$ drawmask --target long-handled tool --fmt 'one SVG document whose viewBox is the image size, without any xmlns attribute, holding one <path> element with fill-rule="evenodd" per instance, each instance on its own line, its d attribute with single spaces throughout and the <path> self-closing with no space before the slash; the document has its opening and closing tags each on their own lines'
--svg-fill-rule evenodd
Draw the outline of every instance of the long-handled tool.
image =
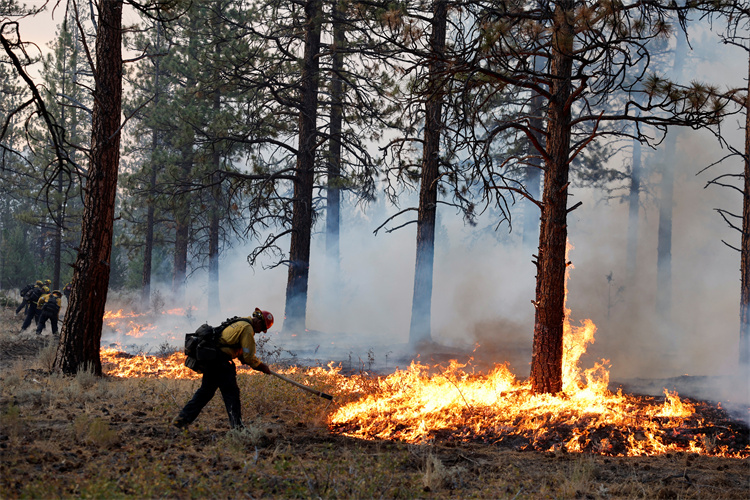
<svg viewBox="0 0 750 500">
<path fill-rule="evenodd" d="M 299 388 L 323 398 L 330 400 L 332 400 L 333 396 L 304 385 L 297 382 L 277 373 L 273 371 L 270 371 L 270 375 L 271 374 Z"/>
</svg>

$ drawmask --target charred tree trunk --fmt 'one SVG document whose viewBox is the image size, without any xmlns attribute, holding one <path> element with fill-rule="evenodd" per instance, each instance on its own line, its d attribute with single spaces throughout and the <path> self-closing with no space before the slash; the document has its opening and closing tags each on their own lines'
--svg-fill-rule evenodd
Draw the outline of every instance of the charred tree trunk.
<svg viewBox="0 0 750 500">
<path fill-rule="evenodd" d="M 100 342 L 110 274 L 110 263 L 119 160 L 122 83 L 121 26 L 123 1 L 107 0 L 98 3 L 99 19 L 95 50 L 96 58 L 94 99 L 92 121 L 91 158 L 86 179 L 85 194 L 80 247 L 74 269 L 73 286 L 67 311 L 63 322 L 60 341 L 54 363 L 54 368 L 65 373 L 73 374 L 83 367 L 91 367 L 97 375 L 101 375 Z"/>
<path fill-rule="evenodd" d="M 571 130 L 571 114 L 569 100 L 571 96 L 574 29 L 570 20 L 573 10 L 573 2 L 569 0 L 556 4 L 556 23 L 552 41 L 552 57 L 550 67 L 550 89 L 551 95 L 548 112 L 546 152 L 548 156 L 544 178 L 538 257 L 535 307 L 536 307 L 531 373 L 532 390 L 536 393 L 559 393 L 562 389 L 563 337 L 567 227 L 568 164 Z"/>
<path fill-rule="evenodd" d="M 436 0 L 433 4 L 432 32 L 430 42 L 431 58 L 428 77 L 428 94 L 425 106 L 425 127 L 417 226 L 415 275 L 409 340 L 412 345 L 431 340 L 431 304 L 433 284 L 434 250 L 435 226 L 437 203 L 437 187 L 439 172 L 440 139 L 442 128 L 442 107 L 443 99 L 440 81 L 443 65 L 447 20 L 447 2 L 443 0 Z"/>
<path fill-rule="evenodd" d="M 741 244 L 741 289 L 740 312 L 739 359 L 740 368 L 746 373 L 750 372 L 750 101 L 746 97 L 745 104 L 746 121 L 745 128 L 744 185 L 743 208 L 743 218 Z M 748 65 L 748 94 L 750 97 L 750 59 Z"/>
<path fill-rule="evenodd" d="M 313 209 L 313 192 L 316 142 L 317 136 L 316 129 L 319 76 L 319 60 L 322 14 L 321 0 L 308 0 L 305 5 L 305 43 L 301 74 L 301 103 L 299 119 L 299 134 L 293 208 L 292 225 L 287 286 L 286 291 L 286 315 L 284 329 L 298 331 L 305 328 Z"/>
<path fill-rule="evenodd" d="M 637 261 L 638 235 L 639 210 L 640 206 L 640 195 L 642 171 L 642 167 L 641 160 L 642 156 L 641 143 L 635 139 L 633 140 L 632 163 L 630 179 L 631 180 L 628 199 L 629 214 L 627 239 L 626 262 L 627 281 L 629 289 L 633 285 L 635 281 Z"/>
<path fill-rule="evenodd" d="M 332 293 L 336 294 L 340 279 L 340 231 L 341 177 L 341 151 L 343 108 L 343 82 L 340 74 L 344 66 L 344 57 L 343 52 L 346 41 L 346 37 L 343 22 L 343 7 L 339 1 L 335 1 L 332 14 L 333 31 L 332 66 L 330 91 L 331 95 L 330 126 L 330 134 L 328 156 L 327 189 L 326 234 L 326 248 L 329 280 L 331 285 Z"/>
</svg>

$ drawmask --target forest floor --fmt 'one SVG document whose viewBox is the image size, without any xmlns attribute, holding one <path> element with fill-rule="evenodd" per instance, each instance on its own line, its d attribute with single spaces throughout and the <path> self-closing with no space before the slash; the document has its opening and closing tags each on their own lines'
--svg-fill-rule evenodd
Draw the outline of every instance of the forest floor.
<svg viewBox="0 0 750 500">
<path fill-rule="evenodd" d="M 259 373 L 239 373 L 245 431 L 230 431 L 220 395 L 216 396 L 190 428 L 180 432 L 168 424 L 198 386 L 199 381 L 182 379 L 95 377 L 86 370 L 71 378 L 49 372 L 55 349 L 49 326 L 41 337 L 31 333 L 19 334 L 21 320 L 11 309 L 0 306 L 0 498 L 511 498 L 750 498 L 750 460 L 679 452 L 652 456 L 616 457 L 582 453 L 521 451 L 479 442 L 431 442 L 422 446 L 394 441 L 362 440 L 339 435 L 328 427 L 327 418 L 335 405 Z"/>
</svg>

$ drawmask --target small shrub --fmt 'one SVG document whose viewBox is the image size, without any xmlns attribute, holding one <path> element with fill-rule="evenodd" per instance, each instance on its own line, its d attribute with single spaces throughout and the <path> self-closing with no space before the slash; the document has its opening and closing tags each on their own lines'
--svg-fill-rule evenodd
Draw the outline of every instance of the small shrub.
<svg viewBox="0 0 750 500">
<path fill-rule="evenodd" d="M 79 415 L 73 423 L 73 432 L 76 440 L 80 442 L 92 444 L 105 448 L 107 448 L 119 443 L 120 439 L 118 433 L 109 427 L 108 423 L 98 417 L 91 419 L 86 415 Z"/>
<path fill-rule="evenodd" d="M 84 389 L 89 389 L 97 383 L 98 379 L 94 369 L 93 365 L 89 364 L 85 364 L 80 366 L 76 374 L 75 379 L 78 384 Z"/>
<path fill-rule="evenodd" d="M 90 420 L 87 415 L 80 415 L 73 421 L 73 433 L 76 440 L 80 442 L 84 441 L 87 433 Z"/>
<path fill-rule="evenodd" d="M 580 496 L 581 492 L 589 492 L 592 488 L 594 479 L 598 472 L 597 466 L 593 459 L 583 456 L 572 462 L 569 468 L 556 481 L 559 485 L 564 496 Z"/>
<path fill-rule="evenodd" d="M 101 447 L 108 448 L 120 442 L 119 436 L 117 432 L 109 427 L 109 424 L 100 418 L 96 418 L 90 423 L 86 440 Z"/>
<path fill-rule="evenodd" d="M 63 398 L 70 402 L 78 402 L 84 392 L 81 386 L 77 382 L 73 381 L 72 383 L 68 383 L 60 388 L 59 393 Z"/>
<path fill-rule="evenodd" d="M 263 447 L 269 445 L 271 440 L 266 436 L 275 436 L 276 432 L 267 432 L 266 426 L 251 424 L 247 424 L 243 429 L 233 429 L 228 432 L 222 441 L 228 448 L 237 453 L 241 453 L 248 449 L 260 446 Z"/>
<path fill-rule="evenodd" d="M 44 391 L 36 387 L 16 391 L 16 399 L 19 404 L 23 405 L 27 405 L 38 408 L 49 403 L 49 395 Z"/>
<path fill-rule="evenodd" d="M 15 308 L 19 305 L 20 301 L 15 297 L 16 293 L 14 293 L 14 296 L 10 296 L 6 290 L 0 291 L 0 306 L 3 307 Z"/>
<path fill-rule="evenodd" d="M 2 387 L 6 389 L 13 389 L 19 386 L 23 381 L 23 376 L 22 372 L 15 371 L 11 371 L 4 376 L 2 380 Z"/>
<path fill-rule="evenodd" d="M 21 434 L 23 424 L 20 413 L 20 408 L 12 402 L 0 416 L 0 423 L 4 431 L 9 437 L 14 438 Z"/>
<path fill-rule="evenodd" d="M 431 454 L 425 458 L 425 462 L 422 480 L 426 491 L 436 491 L 448 484 L 449 478 L 449 472 L 437 456 Z"/>
<path fill-rule="evenodd" d="M 36 364 L 43 370 L 47 372 L 52 372 L 54 362 L 56 355 L 58 344 L 56 340 L 51 340 L 38 354 L 36 360 Z"/>
</svg>

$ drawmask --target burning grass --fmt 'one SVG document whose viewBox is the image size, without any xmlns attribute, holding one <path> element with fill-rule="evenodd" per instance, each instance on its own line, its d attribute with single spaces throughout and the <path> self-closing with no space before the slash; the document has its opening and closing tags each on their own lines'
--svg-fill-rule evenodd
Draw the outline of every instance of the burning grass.
<svg viewBox="0 0 750 500">
<path fill-rule="evenodd" d="M 663 397 L 637 396 L 609 392 L 601 379 L 607 374 L 599 367 L 597 377 L 591 372 L 579 379 L 577 384 L 567 383 L 568 392 L 558 396 L 532 394 L 527 382 L 518 382 L 505 365 L 499 365 L 487 375 L 472 373 L 465 365 L 454 362 L 447 367 L 430 366 L 414 363 L 406 370 L 398 370 L 388 376 L 371 376 L 365 373 L 343 376 L 337 368 L 286 368 L 279 371 L 299 381 L 335 395 L 337 404 L 324 417 L 332 431 L 356 438 L 397 440 L 414 444 L 468 441 L 479 442 L 517 451 L 553 451 L 582 452 L 613 456 L 635 456 L 682 452 L 740 458 L 750 456 L 747 426 L 732 420 L 720 406 L 681 398 L 676 393 L 665 390 Z M 106 373 L 118 377 L 147 377 L 197 379 L 198 375 L 183 366 L 184 354 L 176 353 L 163 357 L 142 355 L 134 356 L 106 349 L 102 354 Z M 282 397 L 287 388 L 276 380 L 263 380 L 262 393 Z M 238 365 L 239 374 L 255 375 L 251 369 Z"/>
<path fill-rule="evenodd" d="M 445 367 L 415 365 L 388 375 L 343 374 L 336 368 L 273 367 L 290 377 L 336 396 L 333 403 L 251 370 L 238 370 L 246 431 L 230 431 L 221 398 L 217 395 L 187 432 L 178 432 L 167 424 L 200 383 L 195 374 L 184 368 L 182 354 L 132 355 L 110 350 L 101 352 L 107 377 L 100 379 L 85 371 L 72 378 L 48 373 L 50 349 L 40 348 L 35 356 L 15 356 L 16 362 L 0 364 L 0 498 L 47 498 L 70 497 L 135 498 L 241 497 L 432 498 L 748 498 L 750 469 L 747 457 L 748 429 L 732 421 L 717 406 L 668 393 L 662 397 L 636 397 L 616 393 L 597 405 L 585 401 L 589 381 L 603 384 L 601 368 L 575 378 L 580 395 L 567 388 L 567 397 L 535 396 L 501 364 L 489 373 L 474 372 L 471 367 L 455 363 Z M 652 443 L 651 432 L 661 444 L 635 453 L 631 443 Z M 10 337 L 6 311 L 0 311 L 0 336 Z"/>
</svg>

